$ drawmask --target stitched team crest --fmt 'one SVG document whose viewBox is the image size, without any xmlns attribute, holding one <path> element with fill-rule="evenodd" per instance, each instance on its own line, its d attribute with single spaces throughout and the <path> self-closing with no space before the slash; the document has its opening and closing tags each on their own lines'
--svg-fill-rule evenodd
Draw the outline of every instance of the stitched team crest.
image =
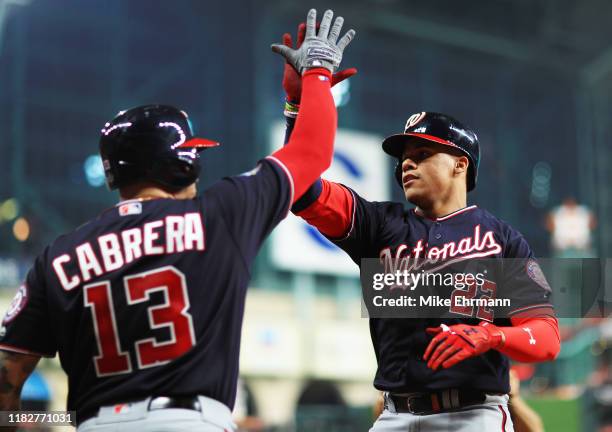
<svg viewBox="0 0 612 432">
<path fill-rule="evenodd" d="M 528 259 L 526 266 L 526 270 L 529 277 L 536 283 L 543 288 L 548 291 L 552 291 L 551 287 L 550 287 L 542 270 L 537 261 L 533 259 Z"/>
<path fill-rule="evenodd" d="M 3 320 L 3 324 L 8 322 L 15 318 L 24 307 L 27 302 L 27 290 L 25 285 L 21 285 L 17 291 L 11 303 L 8 308 Z"/>
</svg>

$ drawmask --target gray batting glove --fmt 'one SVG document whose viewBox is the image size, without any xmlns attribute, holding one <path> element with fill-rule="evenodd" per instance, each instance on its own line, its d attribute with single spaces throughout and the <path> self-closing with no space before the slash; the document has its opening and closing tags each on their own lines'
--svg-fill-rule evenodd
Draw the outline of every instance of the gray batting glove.
<svg viewBox="0 0 612 432">
<path fill-rule="evenodd" d="M 316 17 L 317 13 L 315 9 L 311 9 L 308 13 L 307 18 L 305 39 L 301 46 L 296 50 L 290 48 L 282 44 L 276 44 L 270 45 L 273 51 L 285 57 L 286 61 L 290 64 L 302 75 L 307 69 L 322 67 L 327 69 L 333 74 L 338 68 L 342 59 L 343 52 L 347 45 L 351 42 L 355 35 L 355 31 L 352 29 L 346 32 L 344 36 L 337 42 L 344 20 L 342 17 L 337 17 L 330 31 L 330 26 L 333 16 L 333 11 L 327 10 L 322 18 L 318 34 L 316 34 Z"/>
</svg>

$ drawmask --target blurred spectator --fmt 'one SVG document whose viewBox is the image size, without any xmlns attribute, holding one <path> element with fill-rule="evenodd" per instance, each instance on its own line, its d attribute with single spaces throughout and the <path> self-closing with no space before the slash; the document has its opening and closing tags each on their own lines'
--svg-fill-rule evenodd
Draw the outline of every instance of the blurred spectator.
<svg viewBox="0 0 612 432">
<path fill-rule="evenodd" d="M 551 210 L 546 219 L 546 227 L 550 234 L 553 259 L 549 271 L 550 281 L 556 296 L 555 303 L 558 309 L 562 344 L 561 352 L 555 363 L 539 366 L 539 373 L 547 379 L 550 387 L 555 387 L 558 397 L 567 398 L 575 397 L 583 388 L 586 378 L 594 366 L 594 361 L 590 352 L 590 347 L 598 331 L 591 329 L 598 324 L 581 318 L 588 316 L 598 317 L 602 315 L 597 301 L 600 297 L 599 285 L 591 279 L 599 277 L 599 262 L 583 259 L 595 257 L 592 232 L 596 228 L 597 222 L 595 216 L 587 206 L 578 204 L 574 197 L 568 196 L 563 200 L 562 204 Z"/>
<path fill-rule="evenodd" d="M 595 217 L 588 207 L 577 204 L 575 198 L 571 197 L 567 197 L 560 206 L 556 207 L 547 215 L 546 226 L 547 230 L 551 233 L 551 238 L 554 257 L 573 258 L 583 258 L 593 256 L 591 231 L 595 229 L 597 222 Z"/>
<path fill-rule="evenodd" d="M 339 390 L 337 383 L 328 380 L 314 379 L 305 383 L 301 394 L 298 399 L 296 411 L 296 432 L 352 432 L 358 430 L 362 430 L 361 421 L 352 415 L 350 408 L 347 404 Z"/>
</svg>

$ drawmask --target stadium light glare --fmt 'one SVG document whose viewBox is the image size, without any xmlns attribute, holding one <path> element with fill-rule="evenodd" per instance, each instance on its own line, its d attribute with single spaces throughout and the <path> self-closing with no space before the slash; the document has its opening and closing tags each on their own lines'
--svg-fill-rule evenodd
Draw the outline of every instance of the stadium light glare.
<svg viewBox="0 0 612 432">
<path fill-rule="evenodd" d="M 0 206 L 0 221 L 10 221 L 16 218 L 19 212 L 19 203 L 15 198 L 11 198 L 4 201 Z"/>
<path fill-rule="evenodd" d="M 101 159 L 98 155 L 89 155 L 85 160 L 83 166 L 84 171 L 87 182 L 90 186 L 95 187 L 99 187 L 105 184 L 105 177 L 103 165 Z"/>
<path fill-rule="evenodd" d="M 13 233 L 15 237 L 18 241 L 23 242 L 29 238 L 30 234 L 30 226 L 28 222 L 25 218 L 21 217 L 14 222 L 13 227 Z"/>
<path fill-rule="evenodd" d="M 349 102 L 350 98 L 350 79 L 345 79 L 347 80 L 342 81 L 333 87 L 332 88 L 332 94 L 336 107 L 344 106 Z"/>
<path fill-rule="evenodd" d="M 542 208 L 547 205 L 550 195 L 552 172 L 551 166 L 546 162 L 541 161 L 536 163 L 533 169 L 532 176 L 532 181 L 530 199 L 530 203 L 537 208 Z"/>
</svg>

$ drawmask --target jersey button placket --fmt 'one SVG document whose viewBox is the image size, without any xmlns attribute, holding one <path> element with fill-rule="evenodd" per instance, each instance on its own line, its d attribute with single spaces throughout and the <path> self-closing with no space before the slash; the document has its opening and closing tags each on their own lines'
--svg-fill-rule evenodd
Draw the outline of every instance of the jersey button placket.
<svg viewBox="0 0 612 432">
<path fill-rule="evenodd" d="M 431 227 L 430 231 L 429 232 L 429 240 L 430 245 L 435 243 L 437 242 L 432 241 L 432 239 L 439 240 L 442 238 L 442 234 L 439 231 L 441 226 L 441 222 L 435 222 Z"/>
</svg>

